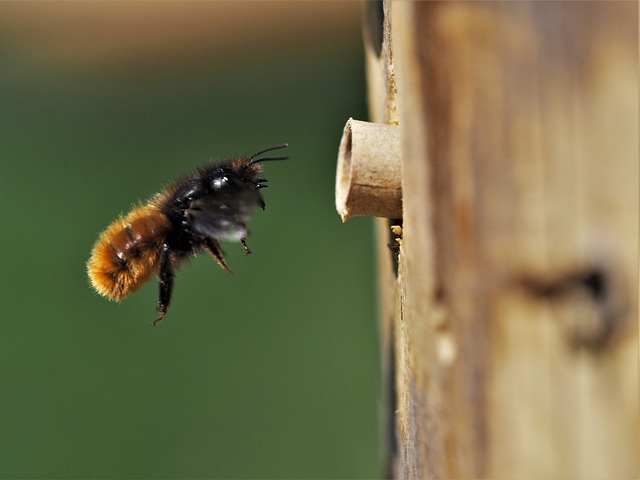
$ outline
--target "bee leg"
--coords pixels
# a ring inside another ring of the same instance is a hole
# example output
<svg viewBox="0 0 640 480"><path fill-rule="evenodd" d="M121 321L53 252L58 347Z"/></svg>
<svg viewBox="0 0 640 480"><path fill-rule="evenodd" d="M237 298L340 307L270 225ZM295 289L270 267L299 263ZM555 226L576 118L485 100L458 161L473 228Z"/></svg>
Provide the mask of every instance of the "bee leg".
<svg viewBox="0 0 640 480"><path fill-rule="evenodd" d="M246 237L244 237L240 239L242 245L244 249L247 254L251 254L252 253L248 246L246 242ZM245 234L248 234L247 224L241 223L242 227L244 230Z"/></svg>
<svg viewBox="0 0 640 480"><path fill-rule="evenodd" d="M212 238L207 238L205 241L205 245L207 249L212 256L223 269L232 274L232 271L224 261L224 253L219 243L216 239Z"/></svg>
<svg viewBox="0 0 640 480"><path fill-rule="evenodd" d="M150 324L154 326L163 319L166 314L171 299L173 288L174 272L173 263L170 258L168 245L164 244L162 250L160 258L159 274L159 287L158 310L160 314L159 318L158 318Z"/></svg>
<svg viewBox="0 0 640 480"><path fill-rule="evenodd" d="M166 313L166 310L165 313L161 313L159 317L150 324L152 326L156 326L157 323L163 320Z"/></svg>
<svg viewBox="0 0 640 480"><path fill-rule="evenodd" d="M244 249L247 254L251 254L252 253L247 244L245 238L242 238L241 241L242 245Z"/></svg>

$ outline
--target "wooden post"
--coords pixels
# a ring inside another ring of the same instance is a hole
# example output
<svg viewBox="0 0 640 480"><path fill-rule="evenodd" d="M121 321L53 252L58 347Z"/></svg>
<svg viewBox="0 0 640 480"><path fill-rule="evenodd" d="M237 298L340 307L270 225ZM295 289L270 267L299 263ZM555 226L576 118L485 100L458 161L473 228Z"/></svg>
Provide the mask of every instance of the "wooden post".
<svg viewBox="0 0 640 480"><path fill-rule="evenodd" d="M390 475L399 478L548 478L587 479L640 478L638 363L638 5L634 2L366 2L365 40L372 121L400 126L403 219L378 219L383 363L389 431Z"/></svg>

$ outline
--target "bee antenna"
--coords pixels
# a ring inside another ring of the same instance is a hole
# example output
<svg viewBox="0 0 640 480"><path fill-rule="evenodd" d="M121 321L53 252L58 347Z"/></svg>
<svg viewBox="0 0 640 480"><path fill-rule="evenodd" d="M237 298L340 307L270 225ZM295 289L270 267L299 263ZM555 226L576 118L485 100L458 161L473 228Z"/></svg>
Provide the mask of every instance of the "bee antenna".
<svg viewBox="0 0 640 480"><path fill-rule="evenodd" d="M261 158L256 158L265 153L271 151L285 148L290 145L286 143L266 148L259 151L248 157L249 161L247 165L252 165L256 163L261 163L267 161L274 161L285 160L289 158L288 156L273 157Z"/></svg>

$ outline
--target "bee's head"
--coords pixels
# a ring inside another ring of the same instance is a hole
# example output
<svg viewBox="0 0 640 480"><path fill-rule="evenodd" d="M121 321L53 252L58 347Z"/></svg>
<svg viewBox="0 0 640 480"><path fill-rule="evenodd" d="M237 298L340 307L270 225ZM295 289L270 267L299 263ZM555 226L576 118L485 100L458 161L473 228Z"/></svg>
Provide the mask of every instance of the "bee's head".
<svg viewBox="0 0 640 480"><path fill-rule="evenodd" d="M248 157L243 157L230 163L230 169L237 175L246 182L253 184L257 188L265 188L267 180L263 178L259 178L262 172L262 163L269 161L278 161L288 159L288 156L260 157L263 154L272 151L288 147L288 144L282 144L270 147L269 147L259 151Z"/></svg>

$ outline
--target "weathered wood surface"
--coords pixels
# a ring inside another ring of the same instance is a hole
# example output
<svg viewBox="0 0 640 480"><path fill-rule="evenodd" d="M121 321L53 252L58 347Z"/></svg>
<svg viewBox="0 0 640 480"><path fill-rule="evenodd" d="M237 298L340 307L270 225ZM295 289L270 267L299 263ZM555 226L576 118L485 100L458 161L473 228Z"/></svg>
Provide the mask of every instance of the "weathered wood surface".
<svg viewBox="0 0 640 480"><path fill-rule="evenodd" d="M399 123L402 137L403 217L396 276L389 225L397 222L378 220L383 348L391 473L400 478L536 478L607 479L640 477L638 334L638 5L630 2L384 2L384 17L374 2L366 4L365 38L372 122Z"/></svg>

